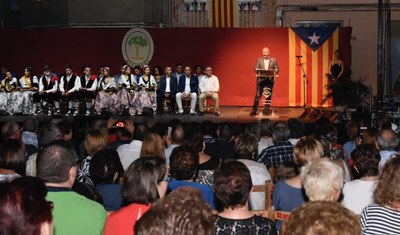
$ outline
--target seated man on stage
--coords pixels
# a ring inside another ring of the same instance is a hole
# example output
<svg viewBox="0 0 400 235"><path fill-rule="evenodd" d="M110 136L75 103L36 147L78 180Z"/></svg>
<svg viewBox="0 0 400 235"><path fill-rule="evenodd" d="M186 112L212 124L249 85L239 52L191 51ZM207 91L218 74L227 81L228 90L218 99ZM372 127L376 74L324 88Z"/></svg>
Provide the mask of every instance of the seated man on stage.
<svg viewBox="0 0 400 235"><path fill-rule="evenodd" d="M189 98L190 100L190 114L192 115L196 115L195 106L196 106L198 87L199 89L199 82L197 76L191 74L191 69L189 66L185 66L184 70L184 74L180 76L178 84L178 92L176 95L176 101L178 108L178 114L181 115L183 114L182 99L186 99Z"/></svg>
<svg viewBox="0 0 400 235"><path fill-rule="evenodd" d="M269 75L264 77L258 76L257 81L256 95L254 99L254 102L252 110L249 115L252 116L256 115L260 97L262 94L264 87L266 87L266 99L265 106L263 112L265 114L270 114L269 110L271 101L272 93L274 82L274 76ZM256 73L261 70L275 70L276 75L280 71L276 59L270 56L270 50L266 47L262 49L262 57L258 58L255 65L254 69Z"/></svg>
<svg viewBox="0 0 400 235"><path fill-rule="evenodd" d="M96 95L96 91L98 82L97 76L92 74L92 71L90 66L84 66L83 69L83 75L80 77L79 82L79 89L76 95L79 100L80 101L84 101L86 104L86 115L89 115L91 111L93 105L93 101Z"/></svg>
<svg viewBox="0 0 400 235"><path fill-rule="evenodd" d="M219 98L218 94L219 90L219 82L218 77L212 74L212 68L208 65L205 70L205 75L201 77L199 84L200 93L199 98L199 106L200 116L204 115L204 102L206 98L212 98L214 101L214 112L215 116L219 116L220 115L219 108Z"/></svg>
<svg viewBox="0 0 400 235"><path fill-rule="evenodd" d="M162 116L164 109L164 99L168 99L170 101L171 113L175 113L175 104L177 89L177 78L171 75L172 71L171 67L165 67L165 71L164 69L165 74L161 79L160 84L159 91L157 95L157 113Z"/></svg>
<svg viewBox="0 0 400 235"><path fill-rule="evenodd" d="M59 101L61 97L61 95L59 91L58 90L58 79L57 77L52 75L51 71L51 67L49 65L45 65L43 69L43 75L40 77L39 82L39 92L34 95L38 94L39 98L41 102L41 106L38 110L37 108L37 114L42 113L42 109L43 107L47 107L48 111L48 115L52 113L52 109L47 106L52 103L53 103L55 110L54 109L54 114L60 114L60 110Z"/></svg>
<svg viewBox="0 0 400 235"><path fill-rule="evenodd" d="M73 73L73 67L68 64L64 66L65 72L65 74L60 78L59 89L61 93L62 97L67 98L68 100L68 105L69 111L68 109L67 115L72 115L70 114L77 115L79 112L79 101L76 96L76 93L79 89L79 85L80 80L78 76L77 75Z"/></svg>

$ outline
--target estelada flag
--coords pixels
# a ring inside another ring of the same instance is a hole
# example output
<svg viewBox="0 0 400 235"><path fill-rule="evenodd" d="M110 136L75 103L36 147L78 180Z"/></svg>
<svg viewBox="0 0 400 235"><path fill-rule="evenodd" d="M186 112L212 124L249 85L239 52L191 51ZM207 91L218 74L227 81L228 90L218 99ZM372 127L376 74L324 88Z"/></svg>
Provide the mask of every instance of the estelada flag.
<svg viewBox="0 0 400 235"><path fill-rule="evenodd" d="M330 67L330 63L334 51L338 49L339 41L339 28L335 27L327 27L323 28L319 27L301 27L289 29L289 84L291 84L289 88L289 106L300 106L304 104L304 87L302 66L303 66L307 81L306 86L306 102L307 106L318 107L324 106L325 107L332 106L332 101L330 100L326 103L322 104L322 101L328 92L326 86L328 82L326 75L329 71Z"/></svg>
<svg viewBox="0 0 400 235"><path fill-rule="evenodd" d="M230 28L237 27L236 12L237 5L235 0L210 0L209 4L209 16L210 22L209 26L211 27L218 28Z"/></svg>

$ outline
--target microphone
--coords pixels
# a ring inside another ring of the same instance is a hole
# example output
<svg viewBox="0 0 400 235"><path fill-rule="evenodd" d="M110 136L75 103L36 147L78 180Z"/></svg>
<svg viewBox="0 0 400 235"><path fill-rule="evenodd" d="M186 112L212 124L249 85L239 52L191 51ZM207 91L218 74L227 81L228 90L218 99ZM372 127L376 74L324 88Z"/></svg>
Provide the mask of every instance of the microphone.
<svg viewBox="0 0 400 235"><path fill-rule="evenodd" d="M297 58L302 58L302 56L300 55L296 55Z"/></svg>

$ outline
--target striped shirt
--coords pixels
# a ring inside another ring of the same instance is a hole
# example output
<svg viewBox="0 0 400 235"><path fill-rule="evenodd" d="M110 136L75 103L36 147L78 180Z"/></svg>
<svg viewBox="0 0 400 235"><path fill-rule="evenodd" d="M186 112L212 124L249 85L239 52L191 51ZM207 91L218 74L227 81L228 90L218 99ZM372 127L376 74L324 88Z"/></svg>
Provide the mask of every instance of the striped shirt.
<svg viewBox="0 0 400 235"><path fill-rule="evenodd" d="M394 210L387 207L382 206L374 204L365 207L361 214L360 220L362 228L362 234L365 235L388 234L400 234L400 211Z"/></svg>

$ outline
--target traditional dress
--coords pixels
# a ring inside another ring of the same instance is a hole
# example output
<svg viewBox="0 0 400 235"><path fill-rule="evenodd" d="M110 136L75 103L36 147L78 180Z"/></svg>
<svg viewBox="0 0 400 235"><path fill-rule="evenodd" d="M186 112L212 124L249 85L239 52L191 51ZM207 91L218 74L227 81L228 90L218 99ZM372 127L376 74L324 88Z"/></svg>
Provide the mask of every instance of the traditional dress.
<svg viewBox="0 0 400 235"><path fill-rule="evenodd" d="M134 77L130 74L126 75L127 74L122 74L119 79L118 84L119 89L117 93L117 106L116 108L119 112L121 114L127 109L128 109L130 104L130 100L135 97L135 93L134 89L136 88L136 81Z"/></svg>
<svg viewBox="0 0 400 235"><path fill-rule="evenodd" d="M22 95L20 92L16 93L17 85L17 78L13 77L9 79L7 78L3 79L0 84L0 87L2 91L0 94L0 109L10 115L13 115L15 110L17 111L19 110L16 110L22 101ZM14 101L18 102L20 103L14 103Z"/></svg>
<svg viewBox="0 0 400 235"><path fill-rule="evenodd" d="M95 102L95 108L94 106L95 111L99 114L100 113L104 110L106 110L112 113L112 114L116 114L117 112L116 106L117 106L118 99L117 95L115 91L117 89L117 85L114 78L112 77L107 77L103 78L99 85L99 91L97 94Z"/></svg>
<svg viewBox="0 0 400 235"><path fill-rule="evenodd" d="M39 103L41 101L33 98L35 93L37 93L37 92L39 85L38 79L36 76L26 77L24 76L19 79L19 83L23 97L23 98L21 106L23 111L22 113L26 115L30 115L34 114L38 105L34 105L35 103Z"/></svg>
<svg viewBox="0 0 400 235"><path fill-rule="evenodd" d="M142 114L143 108L147 107L152 109L155 112L157 108L156 91L156 83L155 79L152 75L146 76L148 75L143 75L139 80L139 90L136 98L134 102L134 107L136 107L137 112L140 116Z"/></svg>

